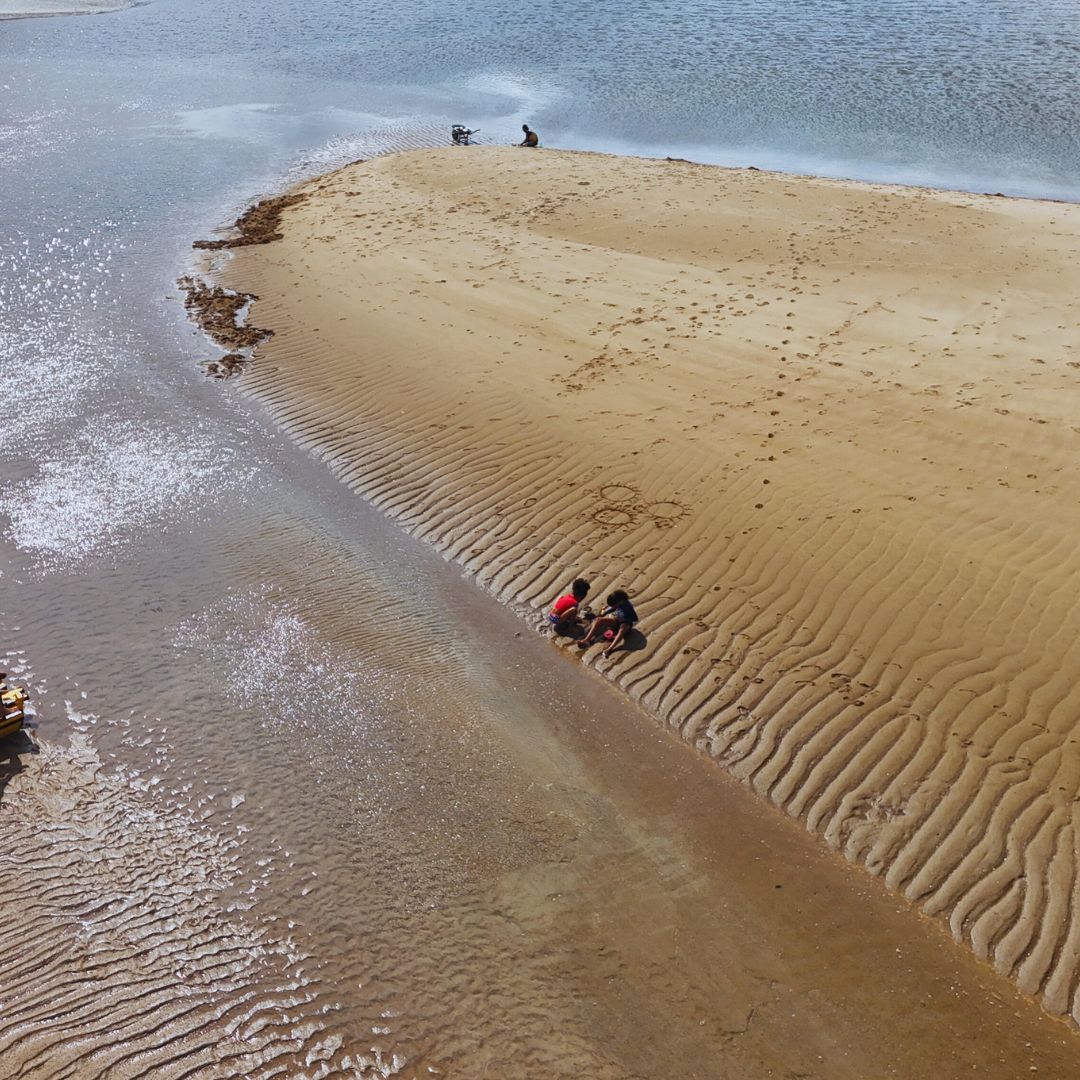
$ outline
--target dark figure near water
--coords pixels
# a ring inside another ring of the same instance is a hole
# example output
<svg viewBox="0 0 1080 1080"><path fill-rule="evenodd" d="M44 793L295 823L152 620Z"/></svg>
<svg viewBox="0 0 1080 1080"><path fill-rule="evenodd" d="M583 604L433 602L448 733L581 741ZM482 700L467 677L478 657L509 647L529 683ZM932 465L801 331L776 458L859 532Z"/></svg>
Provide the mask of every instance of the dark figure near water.
<svg viewBox="0 0 1080 1080"><path fill-rule="evenodd" d="M539 143L539 137L537 133L529 128L528 124L523 124L522 129L524 133L524 139L519 145L521 146L538 147Z"/></svg>
<svg viewBox="0 0 1080 1080"><path fill-rule="evenodd" d="M610 643L602 652L606 657L623 643L628 632L633 629L639 619L627 593L622 590L616 590L607 597L607 607L601 615L593 620L585 636L577 642L578 648L587 648L600 633Z"/></svg>

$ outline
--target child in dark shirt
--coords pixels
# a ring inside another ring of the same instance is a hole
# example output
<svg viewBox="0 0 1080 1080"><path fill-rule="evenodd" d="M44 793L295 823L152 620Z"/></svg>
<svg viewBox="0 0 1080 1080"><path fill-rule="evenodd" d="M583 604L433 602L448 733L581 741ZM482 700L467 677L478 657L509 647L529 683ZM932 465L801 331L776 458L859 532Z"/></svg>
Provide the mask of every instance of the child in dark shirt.
<svg viewBox="0 0 1080 1080"><path fill-rule="evenodd" d="M602 614L593 621L586 635L577 643L580 648L587 648L601 632L606 638L610 638L610 644L604 649L603 656L608 655L624 642L626 633L638 622L638 617L627 593L619 589L607 597L607 607Z"/></svg>

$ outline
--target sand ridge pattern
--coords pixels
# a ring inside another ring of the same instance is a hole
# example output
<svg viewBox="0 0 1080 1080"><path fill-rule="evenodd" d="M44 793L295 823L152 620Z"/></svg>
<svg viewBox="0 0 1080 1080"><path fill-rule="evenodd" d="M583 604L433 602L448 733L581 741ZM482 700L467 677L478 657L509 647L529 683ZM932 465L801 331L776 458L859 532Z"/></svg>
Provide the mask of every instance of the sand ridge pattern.
<svg viewBox="0 0 1080 1080"><path fill-rule="evenodd" d="M199 821L198 812L146 796L155 780L103 766L89 734L96 719L68 708L74 724L69 747L42 740L20 773L0 773L4 813L0 847L0 887L7 902L0 942L0 1058L20 1077L263 1077L306 1074L308 1068L357 1077L397 1076L405 1062L391 1051L348 1052L332 1021L338 1005L305 970L311 958L290 934L246 914L265 880L244 878L237 838Z"/></svg>
<svg viewBox="0 0 1080 1080"><path fill-rule="evenodd" d="M1080 909L1076 906L1080 640L1076 405L1080 380L1080 307L1072 287L1080 246L1080 210L1074 206L806 179L596 155L461 148L398 155L342 169L301 189L312 197L283 213L280 242L235 253L226 283L258 295L251 318L275 332L241 380L288 430L366 498L465 567L499 599L538 613L578 572L593 578L597 595L625 586L640 611L646 646L591 662L698 748L929 913L1053 1012L1080 1018Z"/></svg>

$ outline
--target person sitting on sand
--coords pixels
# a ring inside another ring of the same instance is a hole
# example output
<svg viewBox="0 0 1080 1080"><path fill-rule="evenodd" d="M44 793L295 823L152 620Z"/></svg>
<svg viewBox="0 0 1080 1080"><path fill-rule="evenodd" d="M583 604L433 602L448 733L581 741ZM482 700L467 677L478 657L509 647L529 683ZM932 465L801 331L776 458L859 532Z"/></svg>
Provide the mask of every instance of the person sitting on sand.
<svg viewBox="0 0 1080 1080"><path fill-rule="evenodd" d="M587 648L600 633L611 643L604 649L603 655L607 656L624 642L626 633L638 622L638 617L627 593L622 590L617 590L607 597L607 607L601 615L594 619L585 637L577 642L580 648Z"/></svg>
<svg viewBox="0 0 1080 1080"><path fill-rule="evenodd" d="M580 606L590 590L590 582L578 577L572 584L570 593L563 595L557 599L551 611L548 615L548 619L558 634L566 634L581 627L579 618Z"/></svg>
<svg viewBox="0 0 1080 1080"><path fill-rule="evenodd" d="M524 139L519 145L521 146L538 147L539 143L539 138L537 133L529 128L528 124L523 124L522 129L524 133Z"/></svg>

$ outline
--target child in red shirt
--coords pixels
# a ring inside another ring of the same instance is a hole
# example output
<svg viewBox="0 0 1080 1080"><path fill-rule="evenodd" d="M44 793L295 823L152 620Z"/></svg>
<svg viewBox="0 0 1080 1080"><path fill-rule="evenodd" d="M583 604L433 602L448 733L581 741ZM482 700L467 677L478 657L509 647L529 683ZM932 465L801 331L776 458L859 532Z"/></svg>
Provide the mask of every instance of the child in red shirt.
<svg viewBox="0 0 1080 1080"><path fill-rule="evenodd" d="M555 629L556 633L565 634L580 627L579 616L579 607L589 592L590 582L580 578L573 582L570 593L563 595L557 599L551 611L548 615L548 619Z"/></svg>

